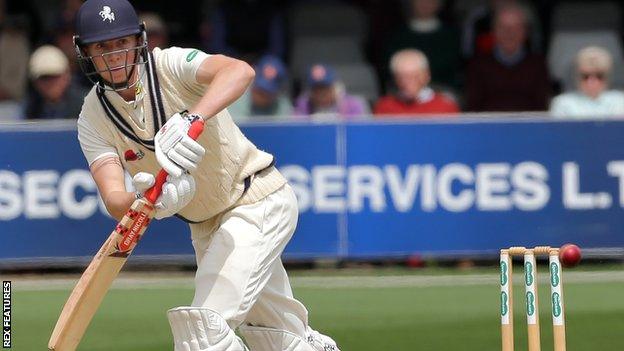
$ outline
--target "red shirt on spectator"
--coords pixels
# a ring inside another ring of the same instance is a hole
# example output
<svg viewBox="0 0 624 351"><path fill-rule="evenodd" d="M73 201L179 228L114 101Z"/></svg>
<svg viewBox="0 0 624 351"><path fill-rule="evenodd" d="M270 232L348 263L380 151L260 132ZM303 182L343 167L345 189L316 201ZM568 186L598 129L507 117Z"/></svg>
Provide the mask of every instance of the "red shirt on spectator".
<svg viewBox="0 0 624 351"><path fill-rule="evenodd" d="M374 107L374 115L392 115L437 114L457 114L460 110L456 103L451 99L439 93L435 93L431 88L425 88L419 95L419 99L411 100L402 99L395 95L388 95L383 97L378 100Z"/></svg>

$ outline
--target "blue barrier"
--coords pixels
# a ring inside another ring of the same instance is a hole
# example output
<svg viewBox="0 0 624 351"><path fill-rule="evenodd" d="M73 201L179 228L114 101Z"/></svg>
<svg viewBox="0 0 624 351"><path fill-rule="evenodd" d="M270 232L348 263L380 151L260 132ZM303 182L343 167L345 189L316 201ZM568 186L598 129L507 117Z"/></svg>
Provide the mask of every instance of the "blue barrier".
<svg viewBox="0 0 624 351"><path fill-rule="evenodd" d="M244 133L261 148L275 154L279 168L290 181L297 194L301 213L297 231L285 253L287 258L336 257L346 258L387 257L419 253L435 256L463 254L492 254L503 246L576 243L586 248L624 247L624 215L624 121L581 121L567 122L505 119L497 120L426 122L379 122L311 124L251 124L243 128ZM79 148L74 127L41 130L36 126L0 130L0 261L37 259L52 260L93 255L115 224L105 213ZM174 218L153 224L135 252L135 256L172 255L193 255L187 226Z"/></svg>

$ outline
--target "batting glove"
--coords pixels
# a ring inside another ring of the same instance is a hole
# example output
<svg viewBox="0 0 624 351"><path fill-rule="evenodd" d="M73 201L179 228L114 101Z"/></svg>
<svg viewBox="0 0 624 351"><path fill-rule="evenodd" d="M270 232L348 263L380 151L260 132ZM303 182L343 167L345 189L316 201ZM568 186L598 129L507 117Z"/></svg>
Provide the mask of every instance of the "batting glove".
<svg viewBox="0 0 624 351"><path fill-rule="evenodd" d="M161 194L156 201L154 206L156 210L154 218L161 219L172 216L188 205L194 196L196 189L194 177L187 173L183 173L180 177L168 176L167 181L163 184ZM137 192L137 198L142 197L144 192L154 185L155 181L155 177L151 174L143 172L139 172L133 178L132 183Z"/></svg>
<svg viewBox="0 0 624 351"><path fill-rule="evenodd" d="M159 164L167 173L175 177L180 177L186 171L195 171L206 150L197 142L188 136L188 132L193 121L202 118L198 115L181 115L176 112L161 128L157 133L154 140L156 157Z"/></svg>

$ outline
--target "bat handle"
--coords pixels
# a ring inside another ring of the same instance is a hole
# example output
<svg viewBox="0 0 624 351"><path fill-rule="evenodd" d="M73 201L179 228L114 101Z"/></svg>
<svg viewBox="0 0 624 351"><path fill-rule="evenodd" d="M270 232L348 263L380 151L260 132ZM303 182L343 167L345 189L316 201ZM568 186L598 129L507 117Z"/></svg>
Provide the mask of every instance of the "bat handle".
<svg viewBox="0 0 624 351"><path fill-rule="evenodd" d="M166 181L168 174L164 169L160 169L155 179L155 184L145 192L144 196L150 203L154 204L160 195L162 190L162 186ZM203 119L198 119L191 124L188 134L195 141L203 131L204 123Z"/></svg>

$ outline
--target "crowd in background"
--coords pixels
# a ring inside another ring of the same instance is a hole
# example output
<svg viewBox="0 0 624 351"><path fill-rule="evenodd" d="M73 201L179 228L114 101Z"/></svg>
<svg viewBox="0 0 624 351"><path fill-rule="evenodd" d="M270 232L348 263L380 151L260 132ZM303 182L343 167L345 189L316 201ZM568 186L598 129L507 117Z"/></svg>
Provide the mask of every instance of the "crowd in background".
<svg viewBox="0 0 624 351"><path fill-rule="evenodd" d="M260 115L286 120L317 118L367 118L452 116L462 112L484 112L549 111L555 117L579 117L624 116L624 93L616 89L624 87L622 36L622 8L617 1L590 2L491 0L355 0L351 1L329 0L195 0L183 2L133 1L146 25L149 47L192 46L213 54L221 53L245 60L256 68L256 77L252 86L229 110L237 121L247 121ZM0 120L77 118L84 97L90 88L77 65L72 40L74 18L82 0L28 0L20 1L0 0Z"/></svg>

